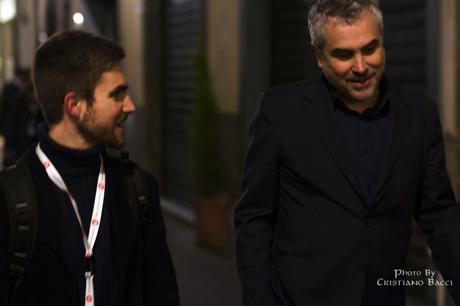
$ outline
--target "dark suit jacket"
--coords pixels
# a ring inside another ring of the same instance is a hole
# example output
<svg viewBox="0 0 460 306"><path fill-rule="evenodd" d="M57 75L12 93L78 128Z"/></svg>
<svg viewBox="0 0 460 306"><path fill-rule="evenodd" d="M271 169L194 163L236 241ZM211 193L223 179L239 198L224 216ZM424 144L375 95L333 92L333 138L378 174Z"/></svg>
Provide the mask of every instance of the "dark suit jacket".
<svg viewBox="0 0 460 306"><path fill-rule="evenodd" d="M144 245L140 246L137 226L139 225L128 202L128 194L114 165L115 160L105 159L107 178L107 194L113 199L109 211L111 237L113 272L116 278L111 292L117 304L113 306L135 305L144 306L177 306L179 302L175 275L165 238L165 230L158 199L158 188L154 178L145 174L149 208ZM57 204L56 188L48 177L34 150L29 150L25 157L25 161L31 173L37 196L38 229L36 243L31 261L25 270L24 278L14 290L7 274L6 252L9 240L9 230L7 213L2 195L0 203L0 305L29 306L45 305L50 306L81 305L83 301L77 299L77 277L71 261L68 231L68 225L62 223L62 212Z"/></svg>
<svg viewBox="0 0 460 306"><path fill-rule="evenodd" d="M269 90L263 94L250 130L250 143L243 174L242 194L235 212L237 258L243 293L244 306L298 305L303 306L360 306L404 306L404 286L377 286L378 279L394 280L394 269L404 269L411 232L411 216L415 216L432 249L434 259L445 278L454 281L450 291L456 303L460 305L460 206L455 201L445 167L443 144L439 119L435 105L422 96L389 84L388 95L390 102L390 133L372 206L368 207L364 202L343 139L343 135L336 122L330 97L320 76L306 81Z"/></svg>

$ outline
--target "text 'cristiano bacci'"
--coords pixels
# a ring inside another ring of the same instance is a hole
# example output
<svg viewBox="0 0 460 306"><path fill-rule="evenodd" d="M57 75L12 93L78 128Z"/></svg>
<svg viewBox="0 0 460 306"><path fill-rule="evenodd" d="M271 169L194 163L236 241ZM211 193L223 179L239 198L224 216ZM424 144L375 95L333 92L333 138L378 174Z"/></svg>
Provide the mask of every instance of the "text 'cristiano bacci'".
<svg viewBox="0 0 460 306"><path fill-rule="evenodd" d="M378 286L442 286L453 286L453 280L445 280L438 276L436 270L429 269L419 270L415 270L393 269L393 278L390 279L380 278L376 281Z"/></svg>

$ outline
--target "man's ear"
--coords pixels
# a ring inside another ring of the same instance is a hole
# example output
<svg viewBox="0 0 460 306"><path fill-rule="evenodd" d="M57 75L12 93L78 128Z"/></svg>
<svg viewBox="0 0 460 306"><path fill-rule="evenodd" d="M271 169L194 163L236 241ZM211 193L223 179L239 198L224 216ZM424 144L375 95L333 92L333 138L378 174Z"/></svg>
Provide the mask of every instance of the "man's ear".
<svg viewBox="0 0 460 306"><path fill-rule="evenodd" d="M318 67L322 69L323 67L323 55L321 50L317 47L311 43L310 46L313 51L314 52Z"/></svg>
<svg viewBox="0 0 460 306"><path fill-rule="evenodd" d="M66 113L71 117L79 117L81 109L81 98L80 98L73 92L68 92L64 97L64 108Z"/></svg>

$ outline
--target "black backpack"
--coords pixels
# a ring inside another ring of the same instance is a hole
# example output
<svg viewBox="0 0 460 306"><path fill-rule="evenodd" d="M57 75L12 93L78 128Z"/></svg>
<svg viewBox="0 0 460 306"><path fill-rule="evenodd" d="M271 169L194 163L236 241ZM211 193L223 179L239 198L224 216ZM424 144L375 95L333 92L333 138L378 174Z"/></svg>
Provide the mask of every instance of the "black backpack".
<svg viewBox="0 0 460 306"><path fill-rule="evenodd" d="M3 170L0 174L0 185L3 191L8 214L9 221L10 235L8 251L9 274L16 287L22 278L25 270L32 257L37 233L37 223L38 219L36 207L36 196L30 172L27 168L25 161L21 158L17 163ZM147 218L148 205L147 198L147 189L145 185L145 181L139 168L133 163L129 161L127 152L123 152L121 160L118 158L112 158L122 178L127 191L130 205L137 219L140 229L139 235L141 246L144 242L145 230L145 225Z"/></svg>

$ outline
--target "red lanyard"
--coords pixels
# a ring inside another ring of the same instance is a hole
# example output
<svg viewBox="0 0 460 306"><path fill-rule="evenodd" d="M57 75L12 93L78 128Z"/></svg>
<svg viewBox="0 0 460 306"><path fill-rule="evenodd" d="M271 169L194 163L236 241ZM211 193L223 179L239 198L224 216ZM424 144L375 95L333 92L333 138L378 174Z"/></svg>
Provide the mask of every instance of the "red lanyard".
<svg viewBox="0 0 460 306"><path fill-rule="evenodd" d="M104 201L105 185L106 179L103 160L101 156L99 156L101 162L99 174L96 188L96 192L91 220L90 224L89 235L87 236L84 229L75 199L73 198L60 174L38 144L36 148L36 153L52 182L59 188L68 195L80 227L85 248L85 261L90 261L93 254L93 247L96 240L102 215L103 205ZM87 266L85 273L86 284L85 301L85 306L94 306L93 270Z"/></svg>

